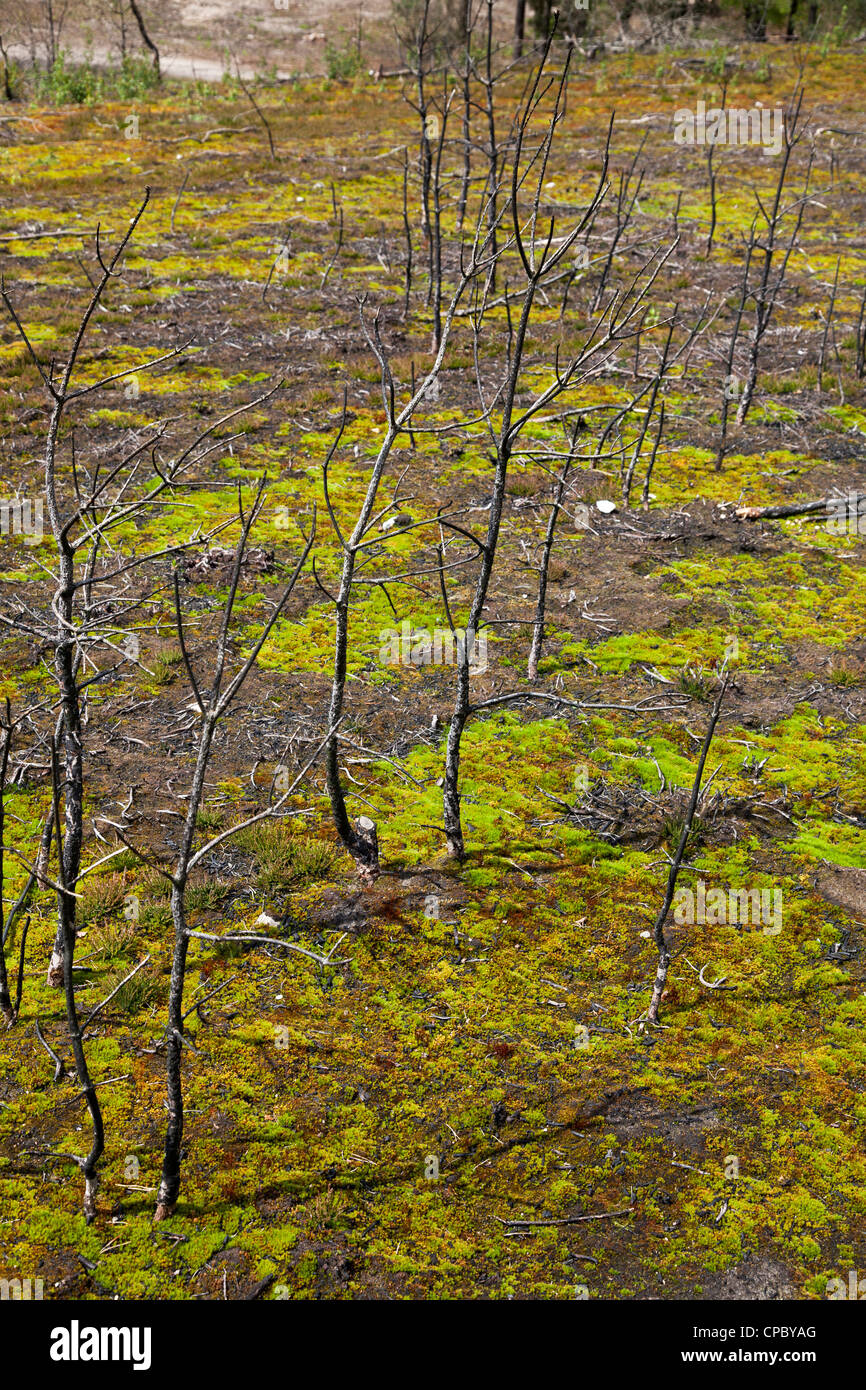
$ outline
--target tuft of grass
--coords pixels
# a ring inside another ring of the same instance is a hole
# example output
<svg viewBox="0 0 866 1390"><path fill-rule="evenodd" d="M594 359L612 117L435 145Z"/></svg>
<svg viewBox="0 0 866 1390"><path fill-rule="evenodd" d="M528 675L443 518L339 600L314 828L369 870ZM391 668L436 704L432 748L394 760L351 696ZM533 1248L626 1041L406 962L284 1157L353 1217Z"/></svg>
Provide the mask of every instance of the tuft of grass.
<svg viewBox="0 0 866 1390"><path fill-rule="evenodd" d="M159 686L169 685L177 673L177 669L183 658L179 651L160 652L153 660L152 665L154 683Z"/></svg>
<svg viewBox="0 0 866 1390"><path fill-rule="evenodd" d="M85 878L80 887L80 898L77 916L81 926L97 924L118 913L122 907L129 891L125 874L117 873L108 873Z"/></svg>
<svg viewBox="0 0 866 1390"><path fill-rule="evenodd" d="M284 820L265 820L238 834L237 841L240 847L253 855L258 871L258 886L265 891L289 890L327 876L335 860L335 849L328 842L312 837L303 836L296 832L291 823Z"/></svg>
<svg viewBox="0 0 866 1390"><path fill-rule="evenodd" d="M221 960L234 960L256 951L255 943L230 941L209 941L200 943Z"/></svg>
<svg viewBox="0 0 866 1390"><path fill-rule="evenodd" d="M116 873L128 869L135 870L140 869L142 861L132 850L123 850L110 861L111 865L112 871Z"/></svg>
<svg viewBox="0 0 866 1390"><path fill-rule="evenodd" d="M152 869L146 869L139 878L140 895L150 900L166 900L170 897L171 887L169 880L160 873Z"/></svg>
<svg viewBox="0 0 866 1390"><path fill-rule="evenodd" d="M186 894L186 906L189 911L213 911L220 908L232 891L232 885L214 880L207 880L188 886Z"/></svg>
<svg viewBox="0 0 866 1390"><path fill-rule="evenodd" d="M329 1185L325 1190L317 1194L312 1200L309 1207L309 1213L312 1227L319 1231L332 1230L338 1228L349 1204L347 1194L339 1190L335 1190Z"/></svg>
<svg viewBox="0 0 866 1390"><path fill-rule="evenodd" d="M672 852L676 852L685 824L685 815L673 813L665 817L662 823L662 836L664 841L670 848ZM706 825L697 813L693 818L685 848L685 855L704 844L706 836Z"/></svg>
<svg viewBox="0 0 866 1390"><path fill-rule="evenodd" d="M510 478L508 489L509 496L524 498L535 496L545 497L547 480L543 474L525 471Z"/></svg>
<svg viewBox="0 0 866 1390"><path fill-rule="evenodd" d="M99 953L106 961L116 961L126 956L134 943L136 932L135 924L130 921L122 920L118 922L107 922L96 930L90 944L92 949Z"/></svg>
<svg viewBox="0 0 866 1390"><path fill-rule="evenodd" d="M141 914L140 921L141 928L160 931L172 925L172 917L170 908L166 902L147 904Z"/></svg>
<svg viewBox="0 0 866 1390"><path fill-rule="evenodd" d="M711 679L703 667L697 668L688 663L679 674L679 682L681 689L692 698L698 700L704 700L708 697L711 687Z"/></svg>
<svg viewBox="0 0 866 1390"><path fill-rule="evenodd" d="M197 829L208 834L217 832L223 827L225 820L225 810L214 807L202 806L198 812L196 818Z"/></svg>
<svg viewBox="0 0 866 1390"><path fill-rule="evenodd" d="M164 1001L167 991L166 984L150 974L145 968L124 983L118 991L110 1007L115 1007L120 1011L132 1014L138 1013ZM119 972L121 979L124 972Z"/></svg>
<svg viewBox="0 0 866 1390"><path fill-rule="evenodd" d="M832 660L828 672L828 680L834 687L845 688L858 685L862 679L861 673L842 657Z"/></svg>

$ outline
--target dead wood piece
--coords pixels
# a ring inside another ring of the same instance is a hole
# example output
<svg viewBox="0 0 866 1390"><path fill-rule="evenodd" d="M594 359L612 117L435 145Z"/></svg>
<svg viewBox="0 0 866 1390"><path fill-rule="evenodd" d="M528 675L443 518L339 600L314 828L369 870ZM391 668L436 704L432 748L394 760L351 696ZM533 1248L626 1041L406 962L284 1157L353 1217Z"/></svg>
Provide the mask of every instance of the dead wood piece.
<svg viewBox="0 0 866 1390"><path fill-rule="evenodd" d="M372 883L380 873L377 828L375 822L367 816L360 816L356 822L356 842L353 852L360 878L365 882Z"/></svg>
<svg viewBox="0 0 866 1390"><path fill-rule="evenodd" d="M866 494L852 494L847 497L829 497L808 502L764 507L742 507L734 509L737 519L749 521L811 515L817 517L831 515L841 504L846 503L853 514L856 504L856 514L860 514L866 504Z"/></svg>

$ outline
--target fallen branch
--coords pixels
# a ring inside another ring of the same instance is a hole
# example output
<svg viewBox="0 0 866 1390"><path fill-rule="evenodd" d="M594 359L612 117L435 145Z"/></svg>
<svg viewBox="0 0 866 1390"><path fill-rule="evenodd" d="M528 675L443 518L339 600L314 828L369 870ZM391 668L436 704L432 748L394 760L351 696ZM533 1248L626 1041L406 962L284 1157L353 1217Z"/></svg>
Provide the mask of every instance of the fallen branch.
<svg viewBox="0 0 866 1390"><path fill-rule="evenodd" d="M734 509L737 519L749 521L811 515L818 517L833 513L844 503L854 514L859 513L866 504L866 494L851 493L846 497L829 497L808 502L764 507L741 507Z"/></svg>
<svg viewBox="0 0 866 1390"><path fill-rule="evenodd" d="M580 1222L607 1219L623 1216L634 1212L635 1206L630 1208L617 1211L591 1215L583 1215L558 1219L526 1220L508 1220L497 1216L496 1220L508 1228L521 1229L536 1227L562 1226L576 1224Z"/></svg>
<svg viewBox="0 0 866 1390"><path fill-rule="evenodd" d="M710 990L725 989L725 992L731 992L735 991L736 986L725 986L728 976L724 975L720 976L714 981L709 981L704 978L704 973L708 968L707 963L698 970L687 957L683 957L684 961L693 971L698 977L700 984L704 987Z"/></svg>
<svg viewBox="0 0 866 1390"><path fill-rule="evenodd" d="M260 944L277 947L297 952L313 960L322 965L335 965L345 963L342 959L334 960L331 954L324 956L282 939L248 933L229 934L223 935L201 932L188 929L185 934L187 937L213 941L221 943L248 944Z"/></svg>
<svg viewBox="0 0 866 1390"><path fill-rule="evenodd" d="M75 230L55 230L32 233L19 233L0 236L0 243L6 243L20 241L29 241L48 238L85 237L95 234L83 228ZM110 229L102 229L100 234L106 236L114 234Z"/></svg>

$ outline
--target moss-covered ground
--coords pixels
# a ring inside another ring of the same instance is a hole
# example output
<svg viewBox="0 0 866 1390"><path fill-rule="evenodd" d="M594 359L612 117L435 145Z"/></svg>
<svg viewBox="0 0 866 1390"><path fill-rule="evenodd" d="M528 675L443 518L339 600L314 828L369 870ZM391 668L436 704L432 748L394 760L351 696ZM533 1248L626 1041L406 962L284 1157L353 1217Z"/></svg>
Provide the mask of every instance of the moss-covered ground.
<svg viewBox="0 0 866 1390"><path fill-rule="evenodd" d="M857 318L864 287L860 57L809 52L803 74L814 139L813 193L750 413L719 472L714 465L729 306L666 391L667 426L646 510L596 512L595 500L620 497L616 468L586 470L575 487L592 524L564 516L553 553L547 635L536 689L585 707L524 699L469 722L461 770L467 858L460 867L445 857L440 786L454 668L382 665L382 629L446 625L437 578L359 589L353 609L343 764L350 811L376 818L384 872L362 888L332 829L319 766L306 778L280 834L223 843L194 877L189 900L194 927L219 932L251 926L264 911L301 945L334 953L335 965L198 941L190 947L184 1184L175 1216L153 1224L165 1115L165 1013L172 930L162 879L126 852L83 881L77 961L81 1009L98 1004L145 954L151 961L94 1020L87 1046L107 1125L98 1218L86 1227L73 1156L89 1142L88 1118L73 1077L57 1081L35 1029L69 1062L62 997L44 983L54 927L51 894L37 893L26 943L22 1013L0 1045L0 1273L45 1278L46 1296L204 1298L703 1297L749 1257L775 1269L790 1298L821 1298L828 1278L866 1267L866 1002L863 979L866 800L866 587L863 536L807 518L743 522L734 510L866 489L866 394L857 370ZM187 344L179 358L84 398L75 420L79 456L108 458L169 416L176 439L282 381L278 394L232 423L244 436L212 454L188 490L118 538L141 553L228 517L236 484L269 475L268 508L254 538L266 559L242 578L235 657L250 649L318 501L317 573L333 582L339 548L323 517L321 470L348 382L349 419L330 476L335 515L350 527L384 426L375 365L359 331L357 295L368 294L402 385L430 362L421 229L413 211L417 288L403 314L402 149L417 150L416 122L395 83L303 82L258 90L279 157L239 88L185 87L136 104L15 110L0 128L0 269L41 361L64 357L94 271L94 226L110 245L151 187L151 202L84 347L80 385ZM549 210L564 220L591 192L612 107L615 178L649 131L634 240L671 239L676 198L680 242L657 285L655 318L733 299L757 188L767 193L777 166L752 148L718 151L719 228L708 258L705 153L672 144L672 111L719 94L709 67L670 55L577 63L548 178ZM93 818L124 813L128 836L170 858L189 780L195 730L166 587L140 617L141 663L93 687L87 716L86 863L102 856ZM307 570L215 748L201 836L261 806L282 759L299 769L326 727L334 610ZM418 521L444 503L476 527L491 487L486 438L474 425L470 344L461 327L449 347L440 396L397 447L384 490ZM690 848L682 884L782 890L781 932L717 922L671 925L675 957L659 1030L641 1028L656 965L650 939L721 662L734 674L707 768L721 797ZM479 699L522 688L550 483L534 458L516 459L491 596L487 670L472 680ZM3 490L36 497L47 416L37 373L8 320L0 332ZM581 341L593 280L578 278L563 316L554 297L539 305L524 390ZM727 90L728 105L784 104L798 76L792 56L745 54ZM1 590L45 606L53 542L0 538ZM50 790L38 753L7 792L7 838L32 855ZM19 706L53 691L45 651L16 633L5 638L1 693ZM641 832L610 839L567 813L588 784L626 798ZM205 661L227 579L218 569L186 581L192 650ZM437 536L421 527L384 540L368 574L390 575L428 561ZM581 410L627 399L634 382L627 363L575 394ZM816 368L836 261L840 280L822 382ZM22 864L7 855L7 901L23 883ZM470 575L455 579L451 602L465 614ZM323 284L336 244L335 205L343 209L345 241ZM552 432L541 418L523 441L541 448Z"/></svg>

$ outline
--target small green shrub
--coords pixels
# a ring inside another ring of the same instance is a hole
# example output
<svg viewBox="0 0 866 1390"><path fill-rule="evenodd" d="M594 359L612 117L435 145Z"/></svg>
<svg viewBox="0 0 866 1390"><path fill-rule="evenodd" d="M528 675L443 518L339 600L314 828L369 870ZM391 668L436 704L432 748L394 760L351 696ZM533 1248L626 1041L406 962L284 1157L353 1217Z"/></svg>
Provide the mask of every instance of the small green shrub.
<svg viewBox="0 0 866 1390"><path fill-rule="evenodd" d="M56 105L89 104L108 98L129 100L145 96L158 85L159 79L149 59L126 55L118 66L101 70L96 68L91 61L73 64L65 51L60 50L48 71L34 73L33 90L36 99Z"/></svg>
<svg viewBox="0 0 866 1390"><path fill-rule="evenodd" d="M328 77L333 80L350 80L358 75L362 67L362 60L355 40L350 40L341 45L336 45L326 39L324 54L326 69Z"/></svg>

